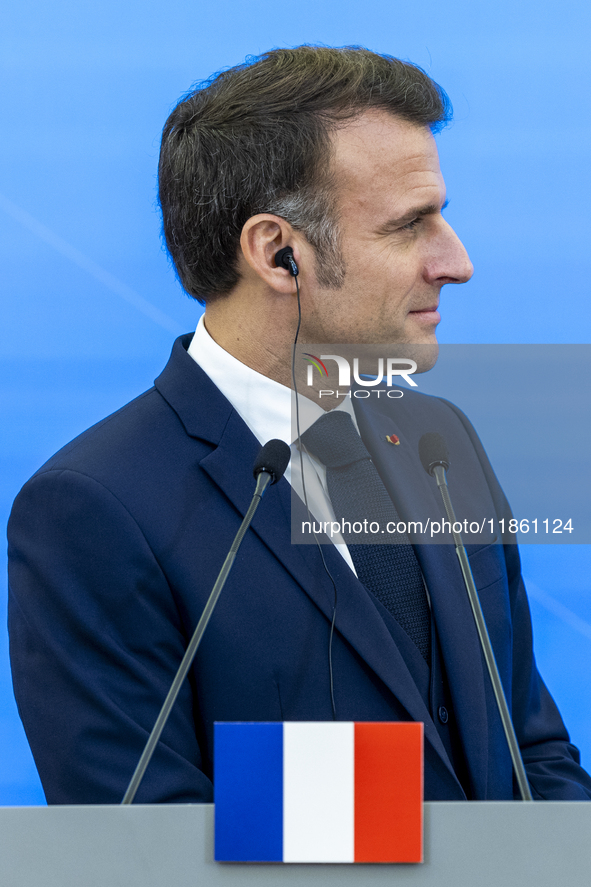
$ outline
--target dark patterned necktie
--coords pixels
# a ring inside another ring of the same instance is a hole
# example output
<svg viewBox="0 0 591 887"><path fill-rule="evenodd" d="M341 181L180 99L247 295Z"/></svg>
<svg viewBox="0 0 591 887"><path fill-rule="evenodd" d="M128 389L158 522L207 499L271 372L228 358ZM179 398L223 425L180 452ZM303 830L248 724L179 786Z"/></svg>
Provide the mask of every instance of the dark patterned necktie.
<svg viewBox="0 0 591 887"><path fill-rule="evenodd" d="M348 413L338 410L327 413L314 423L302 436L302 441L308 451L326 466L327 487L336 518L340 522L376 522L380 525L380 536L386 544L358 544L359 535L347 529L342 535L347 544L359 579L392 614L416 645L426 661L430 664L430 612L421 572L414 550L406 534L381 534L388 522L399 523L400 517Z"/></svg>

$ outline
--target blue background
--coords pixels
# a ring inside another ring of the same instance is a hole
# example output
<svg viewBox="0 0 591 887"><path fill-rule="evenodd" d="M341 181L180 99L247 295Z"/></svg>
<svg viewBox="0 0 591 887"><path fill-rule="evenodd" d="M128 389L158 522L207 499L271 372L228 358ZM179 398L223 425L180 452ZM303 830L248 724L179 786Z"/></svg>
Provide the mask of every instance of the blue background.
<svg viewBox="0 0 591 887"><path fill-rule="evenodd" d="M591 122L587 113L591 66L588 48L591 13L587 4L550 2L394 0L311 0L273 6L266 2L143 2L103 0L91 5L64 0L25 2L3 11L1 25L0 254L2 309L0 348L2 423L0 503L4 523L18 488L39 465L70 438L151 385L166 360L175 334L194 328L200 309L181 292L160 243L155 178L160 129L176 100L194 81L272 47L321 42L334 45L359 44L416 61L446 88L455 106L455 123L438 138L451 203L446 213L470 252L477 271L469 285L444 289L441 341L463 343L589 342L589 163ZM588 546L525 546L522 553L529 583L540 667L589 766L591 762L591 614ZM43 796L12 698L5 631L0 636L0 804L43 804ZM4 609L5 579L0 594Z"/></svg>

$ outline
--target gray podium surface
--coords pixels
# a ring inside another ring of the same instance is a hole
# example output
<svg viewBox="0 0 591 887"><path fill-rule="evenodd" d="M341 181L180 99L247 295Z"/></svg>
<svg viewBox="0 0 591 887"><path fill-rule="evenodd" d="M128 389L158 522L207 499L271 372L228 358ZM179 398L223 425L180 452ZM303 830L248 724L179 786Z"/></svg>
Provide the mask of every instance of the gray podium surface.
<svg viewBox="0 0 591 887"><path fill-rule="evenodd" d="M417 865L334 865L222 864L213 862L213 809L212 805L86 806L0 808L0 886L5 887L160 887L230 885L355 885L393 884L441 887L534 887L563 885L585 887L591 886L591 803L432 802L425 805L425 863Z"/></svg>

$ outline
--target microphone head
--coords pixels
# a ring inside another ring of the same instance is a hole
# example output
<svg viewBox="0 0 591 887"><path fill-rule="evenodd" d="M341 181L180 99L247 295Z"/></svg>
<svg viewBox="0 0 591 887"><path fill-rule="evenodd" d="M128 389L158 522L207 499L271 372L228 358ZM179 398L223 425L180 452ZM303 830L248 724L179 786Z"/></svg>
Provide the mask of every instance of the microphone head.
<svg viewBox="0 0 591 887"><path fill-rule="evenodd" d="M418 447L421 462L426 472L433 476L433 468L438 465L442 465L447 470L450 464L448 450L444 439L438 432L425 433L420 439Z"/></svg>
<svg viewBox="0 0 591 887"><path fill-rule="evenodd" d="M284 441L277 439L272 439L265 444L261 449L258 454L253 467L253 472L255 479L263 471L271 475L273 484L277 483L282 477L288 465L291 455L290 447Z"/></svg>

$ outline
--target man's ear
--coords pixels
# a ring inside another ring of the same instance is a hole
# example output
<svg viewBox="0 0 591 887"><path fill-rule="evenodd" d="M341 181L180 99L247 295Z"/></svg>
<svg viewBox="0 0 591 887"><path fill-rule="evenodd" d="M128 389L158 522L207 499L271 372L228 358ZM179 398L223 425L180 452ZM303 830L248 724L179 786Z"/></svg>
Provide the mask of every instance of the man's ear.
<svg viewBox="0 0 591 887"><path fill-rule="evenodd" d="M298 238L290 224L280 217L270 214L258 214L248 219L242 230L240 244L244 259L253 272L275 291L285 294L295 293L296 289L293 277L285 267L278 267L275 262L275 255L286 246L292 246L295 261L299 264L299 253Z"/></svg>

